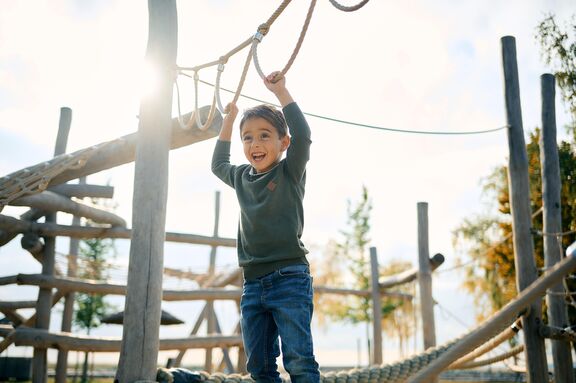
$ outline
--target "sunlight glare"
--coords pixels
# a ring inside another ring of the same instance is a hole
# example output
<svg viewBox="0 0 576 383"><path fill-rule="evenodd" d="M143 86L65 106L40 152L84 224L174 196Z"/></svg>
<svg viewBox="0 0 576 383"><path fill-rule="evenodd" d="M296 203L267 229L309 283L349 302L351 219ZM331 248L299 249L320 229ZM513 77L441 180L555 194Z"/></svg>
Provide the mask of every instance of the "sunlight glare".
<svg viewBox="0 0 576 383"><path fill-rule="evenodd" d="M143 63L140 69L139 93L142 98L146 98L152 95L158 90L160 77L158 67L153 61L147 59L143 61Z"/></svg>

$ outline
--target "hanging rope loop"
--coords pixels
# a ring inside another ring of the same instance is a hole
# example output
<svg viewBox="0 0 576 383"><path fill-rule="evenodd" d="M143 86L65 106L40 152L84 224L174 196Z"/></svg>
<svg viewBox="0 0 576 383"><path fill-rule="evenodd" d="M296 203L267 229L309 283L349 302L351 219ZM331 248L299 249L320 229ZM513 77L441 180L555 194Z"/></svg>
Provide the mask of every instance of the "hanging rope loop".
<svg viewBox="0 0 576 383"><path fill-rule="evenodd" d="M358 4L351 6L346 6L342 5L335 0L329 0L332 5L339 10L346 12L352 12L357 10L363 7L370 0L363 0L358 3Z"/></svg>

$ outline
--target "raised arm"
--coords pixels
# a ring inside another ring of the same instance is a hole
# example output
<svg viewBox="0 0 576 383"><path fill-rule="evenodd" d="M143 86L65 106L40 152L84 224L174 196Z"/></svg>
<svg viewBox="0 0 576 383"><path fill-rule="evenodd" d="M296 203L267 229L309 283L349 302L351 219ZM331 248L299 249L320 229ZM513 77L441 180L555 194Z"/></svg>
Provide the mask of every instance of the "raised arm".
<svg viewBox="0 0 576 383"><path fill-rule="evenodd" d="M267 76L264 82L267 88L275 95L282 106L284 116L288 125L291 137L291 143L287 150L286 161L290 173L298 183L304 174L307 163L309 159L311 140L311 136L310 129L303 114L289 92L286 87L286 80L283 75L275 82L273 82L280 72L274 72Z"/></svg>
<svg viewBox="0 0 576 383"><path fill-rule="evenodd" d="M233 103L229 103L226 108L227 113L224 119L218 140L213 153L211 169L214 174L228 185L234 188L234 175L236 171L236 166L230 164L230 148L233 125L238 112L238 107Z"/></svg>

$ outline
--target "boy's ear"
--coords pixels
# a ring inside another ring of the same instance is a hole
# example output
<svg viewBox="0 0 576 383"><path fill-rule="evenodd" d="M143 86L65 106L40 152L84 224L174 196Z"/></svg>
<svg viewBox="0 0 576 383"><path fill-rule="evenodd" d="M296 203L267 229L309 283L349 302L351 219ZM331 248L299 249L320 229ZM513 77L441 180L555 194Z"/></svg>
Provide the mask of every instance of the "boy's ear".
<svg viewBox="0 0 576 383"><path fill-rule="evenodd" d="M281 140L281 151L284 151L289 147L290 143L290 136L286 135Z"/></svg>

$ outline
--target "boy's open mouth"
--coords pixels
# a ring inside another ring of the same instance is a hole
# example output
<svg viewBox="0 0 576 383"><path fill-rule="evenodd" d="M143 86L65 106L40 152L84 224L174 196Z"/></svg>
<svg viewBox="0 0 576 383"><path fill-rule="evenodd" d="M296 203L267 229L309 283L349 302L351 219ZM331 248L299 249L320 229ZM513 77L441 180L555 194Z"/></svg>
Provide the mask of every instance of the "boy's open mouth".
<svg viewBox="0 0 576 383"><path fill-rule="evenodd" d="M252 156L253 160L257 162L258 162L264 159L265 155L264 153L253 153Z"/></svg>

